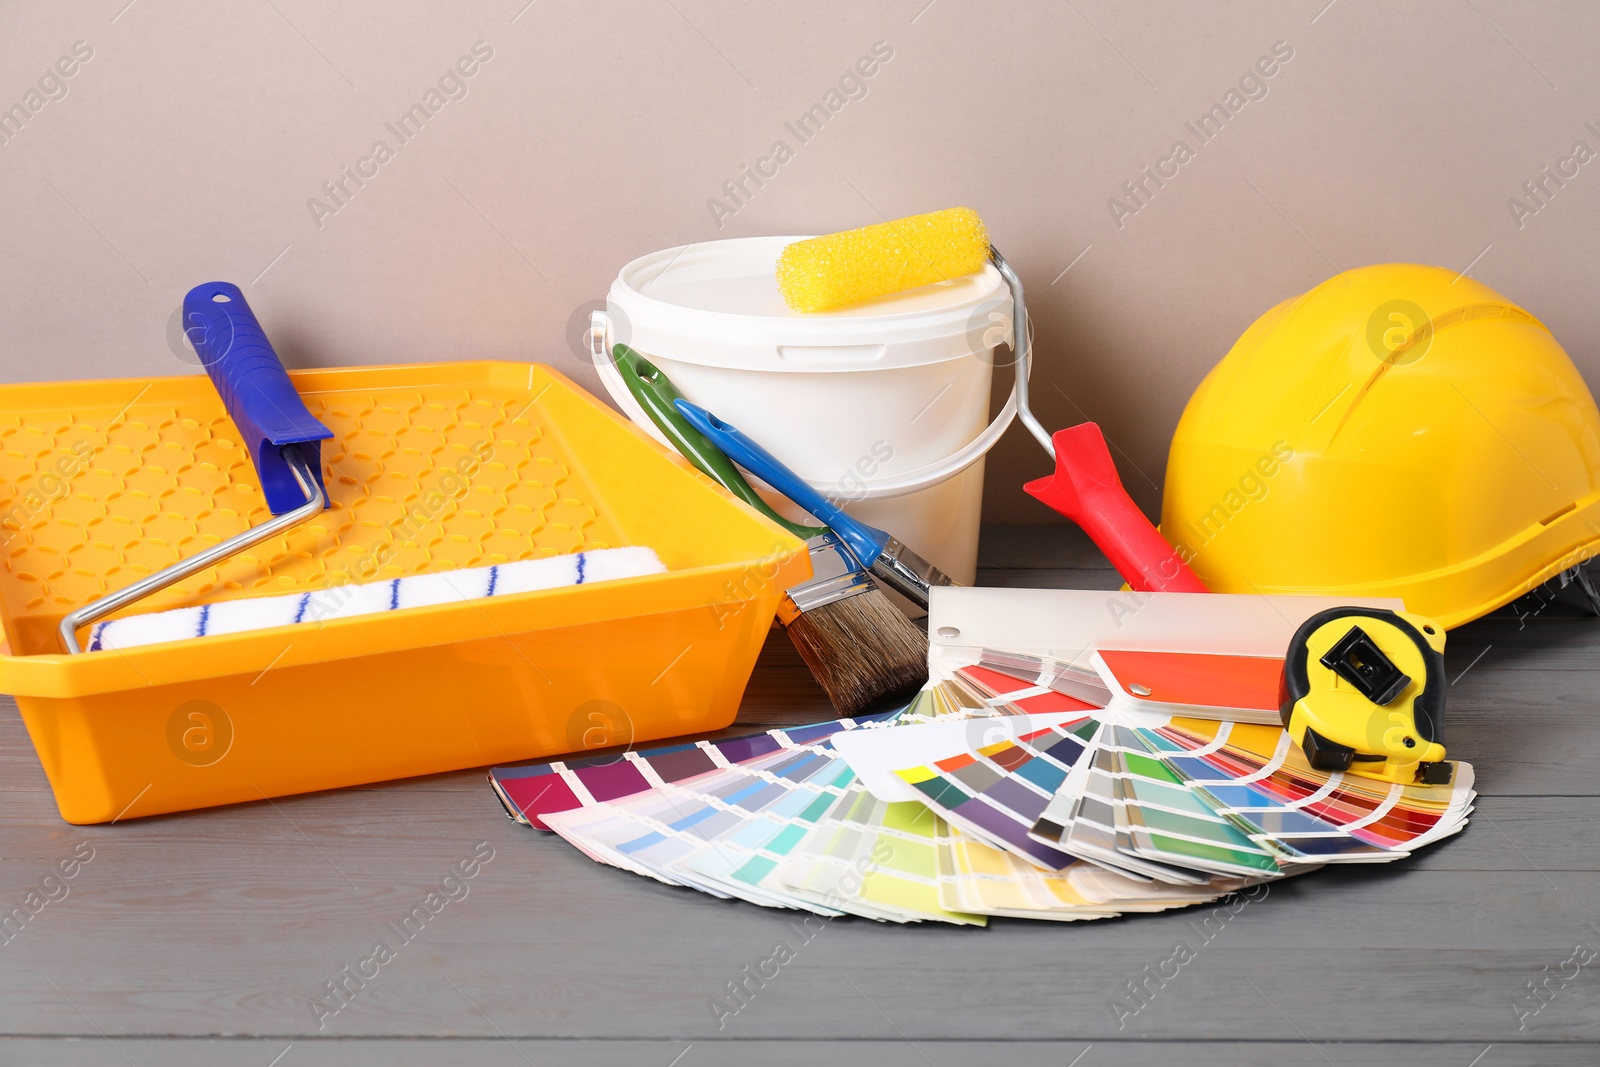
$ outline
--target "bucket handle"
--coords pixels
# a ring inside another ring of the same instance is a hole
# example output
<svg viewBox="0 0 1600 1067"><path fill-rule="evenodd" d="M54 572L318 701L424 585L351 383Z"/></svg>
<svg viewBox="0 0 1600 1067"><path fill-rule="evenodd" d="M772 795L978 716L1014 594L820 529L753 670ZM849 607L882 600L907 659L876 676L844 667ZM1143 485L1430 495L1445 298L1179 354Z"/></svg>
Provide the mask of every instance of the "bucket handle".
<svg viewBox="0 0 1600 1067"><path fill-rule="evenodd" d="M675 444L663 434L649 414L633 395L619 369L613 351L612 322L604 308L591 311L586 338L588 353L597 370L599 378L614 402L633 423L669 449L675 449Z"/></svg>
<svg viewBox="0 0 1600 1067"><path fill-rule="evenodd" d="M1006 431L1017 416L1053 460L1055 451L1051 435L1035 417L1029 404L1029 382L1032 366L1032 331L1020 278L998 251L991 246L989 258L1007 284L1013 303L1012 328L1008 337L1014 354L1015 385L1003 408L984 431L961 449L944 459L874 485L866 492L855 491L854 499L882 499L906 495L945 480L963 471L985 455ZM824 487L825 492L843 487Z"/></svg>
<svg viewBox="0 0 1600 1067"><path fill-rule="evenodd" d="M961 473L984 456L1003 435L1020 412L1024 424L1052 458L1055 454L1050 437L1028 407L1028 380L1031 374L1031 333L1020 279L999 253L991 248L990 259L1006 282L1012 296L1013 312L1009 339L1015 355L1015 386L995 419L973 440L947 457L865 488L813 482L813 487L825 495L852 501L890 499L921 491ZM611 320L603 308L592 312L588 336L589 348L603 383L616 401L635 423L655 434L653 423L631 395L612 358Z"/></svg>

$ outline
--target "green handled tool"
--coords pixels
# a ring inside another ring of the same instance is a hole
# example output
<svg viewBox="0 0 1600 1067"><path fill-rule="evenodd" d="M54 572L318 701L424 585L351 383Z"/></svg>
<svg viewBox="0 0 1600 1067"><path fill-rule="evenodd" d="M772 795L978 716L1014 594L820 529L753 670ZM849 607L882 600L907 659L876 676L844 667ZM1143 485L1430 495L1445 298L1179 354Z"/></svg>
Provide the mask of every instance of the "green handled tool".
<svg viewBox="0 0 1600 1067"><path fill-rule="evenodd" d="M681 415L676 403L687 403L663 371L625 344L612 347L614 363L632 396L663 434L696 468L806 543L813 576L785 591L777 610L778 620L839 713L852 716L873 707L902 704L920 689L926 678L927 637L890 603L847 545L828 527L802 525L786 519L766 503L722 450Z"/></svg>
<svg viewBox="0 0 1600 1067"><path fill-rule="evenodd" d="M826 527L801 525L785 518L766 502L718 447L692 426L678 411L674 404L682 395L664 373L647 359L627 346L619 343L613 346L614 363L631 394L663 434L697 469L801 539L808 540L829 532Z"/></svg>

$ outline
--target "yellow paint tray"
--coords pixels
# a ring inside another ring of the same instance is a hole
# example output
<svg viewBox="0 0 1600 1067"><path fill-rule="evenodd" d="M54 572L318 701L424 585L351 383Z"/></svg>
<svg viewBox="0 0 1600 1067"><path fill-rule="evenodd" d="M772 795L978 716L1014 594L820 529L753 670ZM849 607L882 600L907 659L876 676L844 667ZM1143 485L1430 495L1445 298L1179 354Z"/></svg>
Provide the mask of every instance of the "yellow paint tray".
<svg viewBox="0 0 1600 1067"><path fill-rule="evenodd" d="M731 722L783 590L810 572L803 544L704 478L557 372L539 365L479 362L294 372L290 377L312 413L335 432L322 451L330 507L303 525L138 603L139 612L625 545L649 545L668 567L667 574L73 656L63 653L55 629L66 613L270 517L250 457L207 376L0 386L0 609L8 647L0 658L0 691L14 694L65 820L103 822L719 729Z"/></svg>

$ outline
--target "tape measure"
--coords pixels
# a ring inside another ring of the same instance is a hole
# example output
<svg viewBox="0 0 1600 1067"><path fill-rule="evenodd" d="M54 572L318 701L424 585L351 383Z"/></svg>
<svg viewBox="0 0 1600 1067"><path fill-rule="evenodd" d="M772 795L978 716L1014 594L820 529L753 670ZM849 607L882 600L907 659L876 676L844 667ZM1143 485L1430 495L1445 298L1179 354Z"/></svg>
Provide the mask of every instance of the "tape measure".
<svg viewBox="0 0 1600 1067"><path fill-rule="evenodd" d="M1297 630L1286 653L1279 709L1285 727L1313 768L1338 771L1403 784L1449 784L1452 772L1441 739L1445 689L1443 628L1423 616L1374 608L1340 607L1316 613Z"/></svg>

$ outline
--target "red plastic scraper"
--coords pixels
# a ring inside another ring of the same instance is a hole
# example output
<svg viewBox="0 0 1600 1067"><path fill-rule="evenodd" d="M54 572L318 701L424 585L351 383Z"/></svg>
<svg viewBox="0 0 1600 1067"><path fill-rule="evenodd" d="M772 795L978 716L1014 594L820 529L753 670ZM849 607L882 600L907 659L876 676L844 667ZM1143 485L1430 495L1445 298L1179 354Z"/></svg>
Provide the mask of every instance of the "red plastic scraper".
<svg viewBox="0 0 1600 1067"><path fill-rule="evenodd" d="M1058 431L1052 436L1057 468L1052 475L1024 484L1025 491L1080 525L1134 590L1168 592L1205 592L1209 591L1131 499L1122 484L1100 428L1091 421Z"/></svg>

